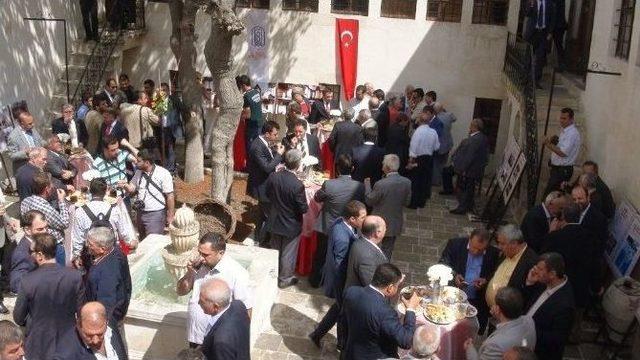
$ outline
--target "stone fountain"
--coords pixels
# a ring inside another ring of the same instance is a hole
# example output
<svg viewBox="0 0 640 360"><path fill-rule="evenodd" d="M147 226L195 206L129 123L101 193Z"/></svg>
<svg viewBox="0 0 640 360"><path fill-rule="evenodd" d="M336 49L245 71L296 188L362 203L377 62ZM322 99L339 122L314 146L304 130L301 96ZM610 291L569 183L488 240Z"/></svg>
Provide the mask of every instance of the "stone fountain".
<svg viewBox="0 0 640 360"><path fill-rule="evenodd" d="M132 297L125 323L125 332L129 350L130 359L151 359L156 360L173 359L180 350L187 347L186 336L187 306L189 296L178 297L175 291L176 281L185 275L188 262L198 257L197 247L200 231L200 224L189 207L184 206L177 210L174 222L169 227L169 235L150 235L141 242L137 250L128 256L133 287ZM251 326L251 345L252 347L260 333L270 327L270 318L271 308L277 297L277 284L278 256L277 251L251 246L228 244L225 256L230 256L247 269L254 298Z"/></svg>

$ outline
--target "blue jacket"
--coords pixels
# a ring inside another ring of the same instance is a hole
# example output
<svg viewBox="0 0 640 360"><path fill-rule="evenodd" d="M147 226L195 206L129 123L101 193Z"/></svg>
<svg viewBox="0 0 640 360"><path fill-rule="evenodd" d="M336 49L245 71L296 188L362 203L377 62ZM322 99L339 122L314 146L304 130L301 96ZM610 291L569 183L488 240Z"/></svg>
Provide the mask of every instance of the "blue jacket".
<svg viewBox="0 0 640 360"><path fill-rule="evenodd" d="M11 291L17 294L19 292L22 278L27 273L35 269L37 266L32 257L30 251L30 241L25 237L23 237L14 250L11 256L10 281L10 287Z"/></svg>
<svg viewBox="0 0 640 360"><path fill-rule="evenodd" d="M343 220L341 216L333 222L328 239L328 245L326 254L326 258L323 270L323 286L325 296L332 298L340 299L342 294L346 277L348 259L350 249L352 244L358 237Z"/></svg>
<svg viewBox="0 0 640 360"><path fill-rule="evenodd" d="M105 306L110 323L117 323L123 319L127 312L131 296L132 286L128 263L125 255L121 252L120 247L116 245L112 252L96 264L90 267L87 279L87 301L99 301Z"/></svg>
<svg viewBox="0 0 640 360"><path fill-rule="evenodd" d="M347 340L345 349L346 359L361 360L392 358L398 358L397 348L409 349L412 345L413 334L415 330L416 315L411 311L407 311L402 324L395 310L388 304L387 299L370 286L365 287L353 286L345 290L342 315L346 317L347 327Z"/></svg>

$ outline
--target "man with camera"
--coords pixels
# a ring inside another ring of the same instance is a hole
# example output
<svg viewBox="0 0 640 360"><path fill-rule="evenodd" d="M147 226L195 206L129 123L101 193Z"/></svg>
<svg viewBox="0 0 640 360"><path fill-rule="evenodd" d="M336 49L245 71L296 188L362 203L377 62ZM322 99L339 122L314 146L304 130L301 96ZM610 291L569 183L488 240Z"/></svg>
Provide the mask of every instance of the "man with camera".
<svg viewBox="0 0 640 360"><path fill-rule="evenodd" d="M118 181L118 186L130 194L137 194L136 200L133 202L132 207L137 213L137 223L140 241L150 234L164 234L164 230L167 225L173 221L175 209L175 197L172 177L169 171L162 167L154 163L154 156L148 150L144 149L138 154L137 169L130 183L123 180Z"/></svg>

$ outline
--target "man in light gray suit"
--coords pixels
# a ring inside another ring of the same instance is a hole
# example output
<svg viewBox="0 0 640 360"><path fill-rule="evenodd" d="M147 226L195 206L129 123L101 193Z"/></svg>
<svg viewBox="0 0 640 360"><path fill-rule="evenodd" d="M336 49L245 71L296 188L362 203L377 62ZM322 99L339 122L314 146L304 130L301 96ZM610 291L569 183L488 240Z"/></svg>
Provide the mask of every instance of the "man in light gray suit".
<svg viewBox="0 0 640 360"><path fill-rule="evenodd" d="M389 262L387 258L382 251L379 246L385 236L386 228L385 220L380 217L371 215L365 218L361 229L362 237L358 240L354 242L349 254L347 269L347 273L344 290L352 286L368 286L371 282L374 272L378 265Z"/></svg>
<svg viewBox="0 0 640 360"><path fill-rule="evenodd" d="M536 337L535 325L533 319L523 314L524 302L522 295L517 289L510 287L505 287L498 290L495 300L496 304L492 306L491 313L498 323L495 330L482 344L477 351L474 346L471 338L467 339L464 344L466 355L468 360L499 360L503 358L503 354L515 346L524 346L531 349L535 349Z"/></svg>
<svg viewBox="0 0 640 360"><path fill-rule="evenodd" d="M28 111L24 105L14 104L12 107L13 116L18 122L18 126L15 127L8 136L7 142L8 150L13 167L14 175L18 168L25 164L29 158L26 150L37 147L45 146L45 142L38 132L34 127L35 121L33 117Z"/></svg>
<svg viewBox="0 0 640 360"><path fill-rule="evenodd" d="M436 118L443 124L441 133L439 136L440 147L434 157L434 164L432 185L439 186L442 184L442 171L444 166L448 160L449 153L453 147L453 140L451 132L453 123L457 120L454 114L447 111L440 102L436 102L432 105L436 114Z"/></svg>
<svg viewBox="0 0 640 360"><path fill-rule="evenodd" d="M411 181L397 173L400 165L400 160L398 156L394 154L389 154L384 156L382 167L385 177L374 184L373 188L366 196L366 202L368 206L372 207L372 215L377 215L382 217L386 221L387 229L386 234L381 244L381 249L390 261L396 237L402 233L403 227L403 208L409 205L411 198Z"/></svg>
<svg viewBox="0 0 640 360"><path fill-rule="evenodd" d="M322 204L322 210L315 224L314 229L317 234L317 247L313 260L312 271L309 277L309 283L314 287L319 287L322 276L322 271L326 257L328 235L331 227L335 220L343 215L346 204L350 201L357 200L364 203L365 191L364 184L360 182L353 180L350 175L353 169L351 158L347 155L341 155L337 157L336 168L338 172L338 177L324 182L320 190L318 190L314 196L314 200Z"/></svg>

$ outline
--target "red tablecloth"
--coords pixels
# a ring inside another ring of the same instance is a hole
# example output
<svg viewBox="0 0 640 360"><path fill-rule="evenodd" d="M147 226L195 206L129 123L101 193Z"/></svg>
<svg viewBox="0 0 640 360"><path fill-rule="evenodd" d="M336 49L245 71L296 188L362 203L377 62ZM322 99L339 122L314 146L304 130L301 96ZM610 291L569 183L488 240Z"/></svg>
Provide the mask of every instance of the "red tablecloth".
<svg viewBox="0 0 640 360"><path fill-rule="evenodd" d="M322 167L324 170L329 172L331 178L335 178L334 169L335 171L334 162L334 155L329 146L328 142L324 142L321 147Z"/></svg>
<svg viewBox="0 0 640 360"><path fill-rule="evenodd" d="M322 207L321 203L316 202L313 198L315 194L320 188L320 186L315 184L311 184L305 187L305 192L306 198L309 208L303 217L302 233L301 233L300 237L298 253L296 265L296 272L303 276L309 275L311 271L314 256L317 246L317 240L316 233L313 229L315 223L320 213Z"/></svg>
<svg viewBox="0 0 640 360"><path fill-rule="evenodd" d="M246 153L245 136L245 132L246 126L245 121L240 121L237 131L235 135L233 145L234 167L234 171L244 171L246 166Z"/></svg>

